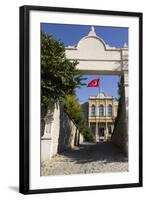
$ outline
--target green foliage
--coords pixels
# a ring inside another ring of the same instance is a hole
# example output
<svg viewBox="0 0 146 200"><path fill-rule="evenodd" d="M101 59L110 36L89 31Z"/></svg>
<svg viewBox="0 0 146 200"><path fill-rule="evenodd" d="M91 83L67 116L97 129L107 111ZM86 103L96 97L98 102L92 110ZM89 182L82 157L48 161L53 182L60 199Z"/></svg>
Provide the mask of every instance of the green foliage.
<svg viewBox="0 0 146 200"><path fill-rule="evenodd" d="M122 90L121 92L122 86L122 82L121 84L122 80L122 77L118 83L118 101L120 99L121 95L121 94Z"/></svg>
<svg viewBox="0 0 146 200"><path fill-rule="evenodd" d="M88 127L84 127L83 131L83 135L87 142L88 141L95 142L95 138L93 134L92 134L90 129Z"/></svg>
<svg viewBox="0 0 146 200"><path fill-rule="evenodd" d="M82 86L82 80L81 75L77 69L76 70L77 61L72 62L67 59L65 55L65 49L63 43L54 39L53 37L43 32L41 32L41 106L43 113L43 115L45 115L48 105L51 102L55 103L63 99L66 95L70 94L74 94L74 92L75 88L80 86L81 84Z"/></svg>
<svg viewBox="0 0 146 200"><path fill-rule="evenodd" d="M120 115L122 111L122 87L123 77L122 75L118 83L118 104L119 102L118 106L117 117L115 119L114 123L114 127L116 127L118 122L118 118ZM115 128L114 129L115 131Z"/></svg>
<svg viewBox="0 0 146 200"><path fill-rule="evenodd" d="M86 140L91 141L93 140L92 134L91 134L89 129L85 127L84 126L84 122L81 110L81 106L78 100L76 99L75 94L75 88L79 87L86 84L82 83L83 79L81 74L80 74L79 70L76 69L77 61L72 61L72 62L67 59L65 55L65 48L62 42L56 40L51 36L43 32L41 32L41 112L42 118L45 116L49 105L62 101L64 102L65 109L76 124L76 125L80 131L84 136Z"/></svg>
<svg viewBox="0 0 146 200"><path fill-rule="evenodd" d="M75 122L75 123L80 124L82 121L81 106L78 100L77 100L75 95L67 95L64 101L64 107L71 117Z"/></svg>
<svg viewBox="0 0 146 200"><path fill-rule="evenodd" d="M84 119L81 111L82 111L81 105L80 104L75 95L67 95L64 101L64 107L66 111L67 111L69 115L75 123L78 128L83 135L85 139L85 140L90 141L94 141L94 137L89 128L87 127L85 127L84 123Z"/></svg>

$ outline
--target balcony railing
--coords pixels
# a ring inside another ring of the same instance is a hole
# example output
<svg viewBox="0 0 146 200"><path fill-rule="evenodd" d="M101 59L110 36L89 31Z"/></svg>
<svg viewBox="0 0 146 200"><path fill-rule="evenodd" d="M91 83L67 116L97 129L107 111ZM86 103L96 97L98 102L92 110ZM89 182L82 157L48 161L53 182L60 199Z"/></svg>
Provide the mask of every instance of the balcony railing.
<svg viewBox="0 0 146 200"><path fill-rule="evenodd" d="M99 117L97 118L106 117L115 117L112 115L90 115L87 117Z"/></svg>
<svg viewBox="0 0 146 200"><path fill-rule="evenodd" d="M98 116L100 115L96 116L98 115L94 116L96 115L92 116L88 116L88 120L93 119L100 119L104 120L105 119L110 119L112 120L116 117L112 116L107 116L109 115L103 116Z"/></svg>

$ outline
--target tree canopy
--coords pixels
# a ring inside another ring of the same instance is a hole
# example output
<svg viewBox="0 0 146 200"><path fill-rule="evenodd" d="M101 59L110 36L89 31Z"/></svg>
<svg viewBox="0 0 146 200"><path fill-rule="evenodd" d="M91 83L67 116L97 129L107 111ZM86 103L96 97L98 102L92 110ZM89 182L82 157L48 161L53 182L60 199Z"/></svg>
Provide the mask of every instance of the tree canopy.
<svg viewBox="0 0 146 200"><path fill-rule="evenodd" d="M79 87L82 85L87 85L82 82L85 78L82 78L82 76L79 71L79 70L76 69L77 61L71 61L66 58L65 52L65 48L63 43L55 39L51 36L46 33L42 32L41 33L41 113L42 119L44 118L47 112L48 106L53 103L53 104L58 102L61 101L64 103L66 111L67 111L70 116L74 121L79 129L88 141L89 140L93 140L93 137L90 132L89 128L85 127L84 128L83 118L81 110L81 106L75 95L75 88Z"/></svg>
<svg viewBox="0 0 146 200"><path fill-rule="evenodd" d="M82 124L84 122L82 121L83 119L82 117L81 106L75 95L67 95L64 101L64 106L68 113L74 121L78 124Z"/></svg>
<svg viewBox="0 0 146 200"><path fill-rule="evenodd" d="M76 69L77 61L70 61L66 58L64 45L62 42L58 41L51 36L46 33L42 32L41 33L41 106L47 110L47 107L50 102L57 102L63 99L66 95L70 94L74 94L75 91L74 91L76 87L78 87L82 84L82 80L80 72Z"/></svg>

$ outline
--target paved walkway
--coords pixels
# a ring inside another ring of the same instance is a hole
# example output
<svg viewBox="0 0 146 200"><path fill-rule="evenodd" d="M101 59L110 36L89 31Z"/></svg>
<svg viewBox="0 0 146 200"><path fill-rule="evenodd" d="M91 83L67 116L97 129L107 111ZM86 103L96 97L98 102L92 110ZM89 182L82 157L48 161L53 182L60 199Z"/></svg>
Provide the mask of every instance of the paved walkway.
<svg viewBox="0 0 146 200"><path fill-rule="evenodd" d="M126 157L111 143L109 142L102 142L100 143L85 143L81 145L73 150L67 151L57 155L50 160L44 161L41 165L41 175L45 176L50 175L62 175L69 174L90 173L96 173L111 172L115 172L128 171L128 161Z"/></svg>

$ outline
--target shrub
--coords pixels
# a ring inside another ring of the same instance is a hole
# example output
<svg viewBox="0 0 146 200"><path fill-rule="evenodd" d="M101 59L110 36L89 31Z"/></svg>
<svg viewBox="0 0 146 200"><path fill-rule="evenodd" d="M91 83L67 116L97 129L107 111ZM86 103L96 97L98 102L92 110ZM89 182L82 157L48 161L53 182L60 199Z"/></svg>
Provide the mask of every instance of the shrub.
<svg viewBox="0 0 146 200"><path fill-rule="evenodd" d="M95 138L93 134L91 132L89 128L85 127L84 126L82 133L86 141L95 142Z"/></svg>

